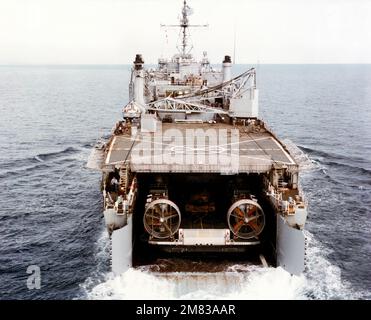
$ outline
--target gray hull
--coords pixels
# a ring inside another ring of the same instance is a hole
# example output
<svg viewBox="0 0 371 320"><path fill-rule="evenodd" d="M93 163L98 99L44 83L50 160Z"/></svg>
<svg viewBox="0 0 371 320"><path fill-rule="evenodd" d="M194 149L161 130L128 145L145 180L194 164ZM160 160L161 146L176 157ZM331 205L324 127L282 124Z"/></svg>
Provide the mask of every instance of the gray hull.
<svg viewBox="0 0 371 320"><path fill-rule="evenodd" d="M120 229L114 230L111 236L112 254L112 270L116 276L128 270L132 265L132 216L128 217L127 225Z"/></svg>
<svg viewBox="0 0 371 320"><path fill-rule="evenodd" d="M280 266L290 273L296 275L300 275L304 270L305 238L302 230L300 230L290 227L284 218L277 214L277 265Z"/></svg>

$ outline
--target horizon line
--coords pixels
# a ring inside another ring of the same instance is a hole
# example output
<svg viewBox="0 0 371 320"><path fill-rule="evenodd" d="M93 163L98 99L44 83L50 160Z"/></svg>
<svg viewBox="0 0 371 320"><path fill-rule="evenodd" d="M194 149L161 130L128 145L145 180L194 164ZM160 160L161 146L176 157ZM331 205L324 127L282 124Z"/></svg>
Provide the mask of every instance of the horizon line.
<svg viewBox="0 0 371 320"><path fill-rule="evenodd" d="M36 66L34 67L41 66L62 66L60 67L67 66L131 66L133 63L97 63L93 64L89 63L26 63L12 63L8 64L0 64L0 67L18 67L27 66L31 67ZM265 63L255 62L253 63L249 62L244 63L237 63L232 65L370 65L371 62L355 62L333 63L286 63ZM156 65L159 63L146 63L143 65ZM220 65L223 63L211 63L211 65Z"/></svg>

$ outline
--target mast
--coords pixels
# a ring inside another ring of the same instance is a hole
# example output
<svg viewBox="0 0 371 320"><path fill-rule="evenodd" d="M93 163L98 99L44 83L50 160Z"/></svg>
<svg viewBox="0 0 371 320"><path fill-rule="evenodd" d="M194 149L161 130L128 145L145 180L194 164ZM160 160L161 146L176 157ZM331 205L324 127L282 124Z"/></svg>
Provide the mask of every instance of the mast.
<svg viewBox="0 0 371 320"><path fill-rule="evenodd" d="M187 7L186 0L184 0L184 5L182 11L182 16L181 21L180 21L183 34L182 45L182 56L185 56L186 52L187 42L187 34L188 22Z"/></svg>
<svg viewBox="0 0 371 320"><path fill-rule="evenodd" d="M180 52L182 58L186 58L188 53L192 50L192 46L190 49L187 48L188 46L189 33L188 30L189 27L207 27L208 25L209 24L201 25L191 25L190 26L188 17L193 13L193 10L187 4L186 0L183 1L183 6L180 19L179 24L175 25L165 25L161 24L161 27L180 27L181 29L181 48L177 47Z"/></svg>

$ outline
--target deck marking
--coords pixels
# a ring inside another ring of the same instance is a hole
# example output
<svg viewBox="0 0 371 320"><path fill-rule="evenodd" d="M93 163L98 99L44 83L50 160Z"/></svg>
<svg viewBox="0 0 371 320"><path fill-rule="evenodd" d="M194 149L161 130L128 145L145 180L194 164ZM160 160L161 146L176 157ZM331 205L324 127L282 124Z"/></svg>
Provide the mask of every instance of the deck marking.
<svg viewBox="0 0 371 320"><path fill-rule="evenodd" d="M110 160L113 147L116 140L116 137L118 136L114 136L114 137L111 144L106 160L106 164L109 164L110 163L109 159Z"/></svg>
<svg viewBox="0 0 371 320"><path fill-rule="evenodd" d="M278 146L290 161L291 164L296 164L296 163L293 159L290 154L289 154L285 151L280 143L279 144L277 140L272 138L273 140Z"/></svg>

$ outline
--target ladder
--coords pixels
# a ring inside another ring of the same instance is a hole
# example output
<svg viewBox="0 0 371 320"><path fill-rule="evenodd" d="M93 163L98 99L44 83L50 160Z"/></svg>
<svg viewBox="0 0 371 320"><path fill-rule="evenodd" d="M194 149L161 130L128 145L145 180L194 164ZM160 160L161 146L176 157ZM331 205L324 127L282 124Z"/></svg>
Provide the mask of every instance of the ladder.
<svg viewBox="0 0 371 320"><path fill-rule="evenodd" d="M125 197L126 196L130 181L129 180L129 171L130 171L128 163L125 163L120 169L120 176L119 185L120 191L119 193Z"/></svg>
<svg viewBox="0 0 371 320"><path fill-rule="evenodd" d="M284 180L281 175L280 178L278 180L278 187L281 188L284 186Z"/></svg>

